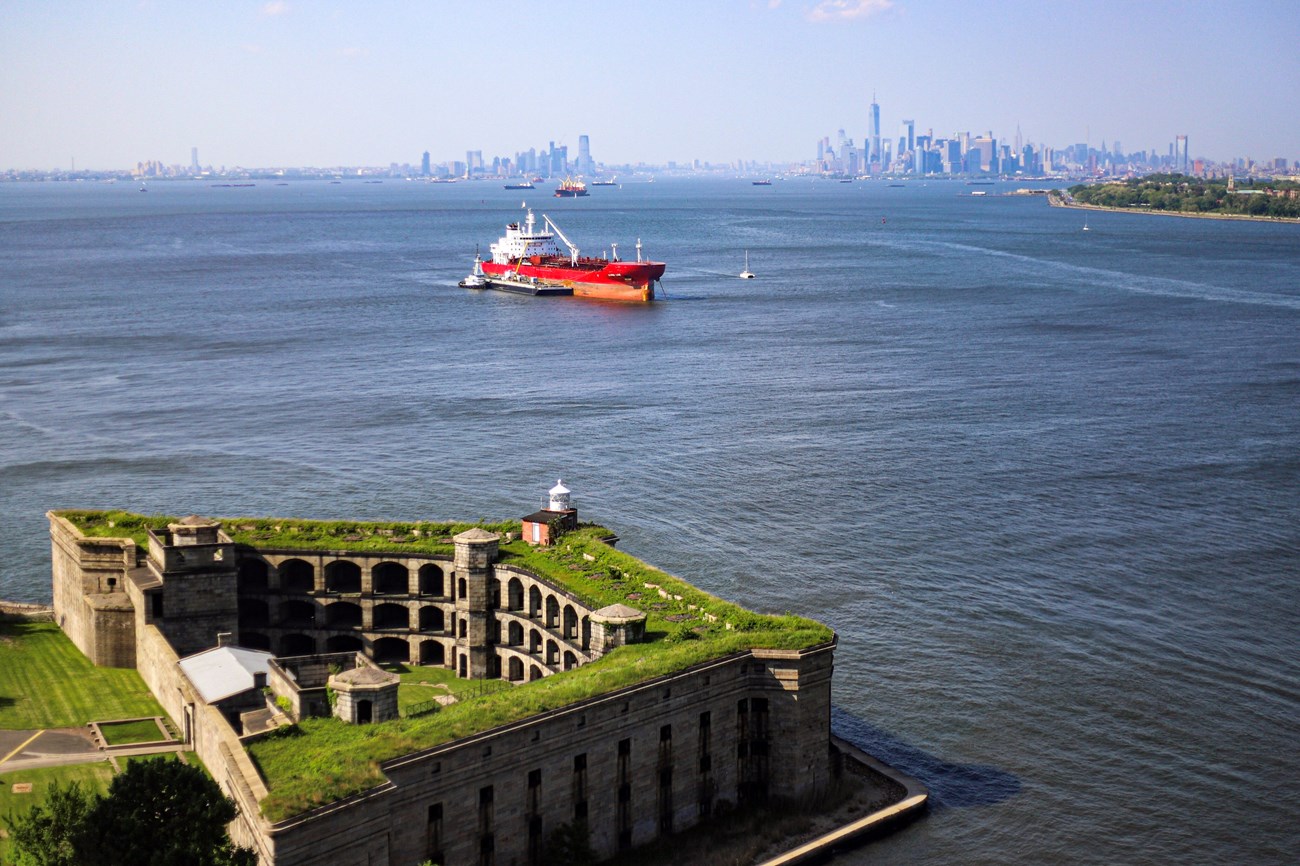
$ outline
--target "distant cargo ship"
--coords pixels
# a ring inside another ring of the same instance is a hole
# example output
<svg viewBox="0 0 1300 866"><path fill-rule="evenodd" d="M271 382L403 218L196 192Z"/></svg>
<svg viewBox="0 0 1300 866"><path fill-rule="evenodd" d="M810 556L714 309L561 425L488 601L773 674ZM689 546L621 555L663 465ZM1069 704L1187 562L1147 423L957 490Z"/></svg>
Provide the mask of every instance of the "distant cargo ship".
<svg viewBox="0 0 1300 866"><path fill-rule="evenodd" d="M554 197L579 197L590 195L584 182L570 178L565 178L554 191Z"/></svg>
<svg viewBox="0 0 1300 866"><path fill-rule="evenodd" d="M617 178L616 176L608 180L596 180L592 182L592 186L617 186Z"/></svg>
<svg viewBox="0 0 1300 866"><path fill-rule="evenodd" d="M531 182L525 181L521 183L509 184L505 184L504 188L508 190L528 190L535 189L535 185Z"/></svg>
<svg viewBox="0 0 1300 866"><path fill-rule="evenodd" d="M666 268L665 262L642 261L640 240L636 241L637 261L619 261L616 244L611 245L613 252L610 259L580 256L580 251L544 213L544 226L538 230L533 213L529 208L525 221L508 223L505 235L490 245L491 260L481 262L475 269L492 288L529 294L572 294L579 297L633 301L650 301L654 299L654 283L661 278ZM557 235L567 248L567 255L556 242Z"/></svg>

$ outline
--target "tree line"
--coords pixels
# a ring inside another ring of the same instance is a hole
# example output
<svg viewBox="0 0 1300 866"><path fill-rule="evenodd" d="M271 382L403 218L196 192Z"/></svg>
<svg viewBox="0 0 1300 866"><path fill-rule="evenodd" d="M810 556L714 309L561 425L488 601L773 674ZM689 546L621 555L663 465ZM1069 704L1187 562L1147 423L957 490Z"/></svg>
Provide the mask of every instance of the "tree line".
<svg viewBox="0 0 1300 866"><path fill-rule="evenodd" d="M1234 191L1229 191L1227 179L1207 179L1178 174L1153 174L1145 177L1094 185L1082 184L1071 187L1068 191L1076 203L1118 208L1190 213L1223 214L1300 219L1300 185L1292 181L1236 183Z"/></svg>

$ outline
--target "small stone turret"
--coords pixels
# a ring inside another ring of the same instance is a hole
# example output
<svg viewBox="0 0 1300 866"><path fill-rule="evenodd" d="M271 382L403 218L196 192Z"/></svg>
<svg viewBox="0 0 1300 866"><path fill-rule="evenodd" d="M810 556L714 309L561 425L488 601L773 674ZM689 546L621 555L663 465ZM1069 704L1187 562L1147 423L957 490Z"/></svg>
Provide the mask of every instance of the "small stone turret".
<svg viewBox="0 0 1300 866"><path fill-rule="evenodd" d="M336 699L333 714L344 721L354 724L365 724L398 718L398 689L400 677L367 663L329 677L328 684L335 691Z"/></svg>

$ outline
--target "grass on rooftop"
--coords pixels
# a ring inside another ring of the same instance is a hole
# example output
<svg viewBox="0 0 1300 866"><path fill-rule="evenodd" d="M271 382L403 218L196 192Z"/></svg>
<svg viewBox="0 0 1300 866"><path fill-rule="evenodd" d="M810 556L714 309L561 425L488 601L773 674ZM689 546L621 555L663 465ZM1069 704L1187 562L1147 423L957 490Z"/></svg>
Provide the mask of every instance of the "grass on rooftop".
<svg viewBox="0 0 1300 866"><path fill-rule="evenodd" d="M136 670L94 666L54 623L0 620L0 728L15 730L81 726L91 721L161 715L163 711Z"/></svg>

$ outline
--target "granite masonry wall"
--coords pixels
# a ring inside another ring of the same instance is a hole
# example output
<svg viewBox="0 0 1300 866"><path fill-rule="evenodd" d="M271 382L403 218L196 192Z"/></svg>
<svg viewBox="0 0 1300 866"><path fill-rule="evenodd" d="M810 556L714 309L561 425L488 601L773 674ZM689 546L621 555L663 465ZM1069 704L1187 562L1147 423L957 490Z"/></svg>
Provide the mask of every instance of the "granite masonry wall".
<svg viewBox="0 0 1300 866"><path fill-rule="evenodd" d="M705 820L726 801L799 799L823 792L830 781L829 722L833 643L803 651L760 651L743 653L383 764L389 782L361 795L264 828L276 864L299 866L359 864L415 864L430 859L445 866L531 863L546 836L561 825L585 819L593 848L602 859Z"/></svg>

